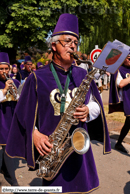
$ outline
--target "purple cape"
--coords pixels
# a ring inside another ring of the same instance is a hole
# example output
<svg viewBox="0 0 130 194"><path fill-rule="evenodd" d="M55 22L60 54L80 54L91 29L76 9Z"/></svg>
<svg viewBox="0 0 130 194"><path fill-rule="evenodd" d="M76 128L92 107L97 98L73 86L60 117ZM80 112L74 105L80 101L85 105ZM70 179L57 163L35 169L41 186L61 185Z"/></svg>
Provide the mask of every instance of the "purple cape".
<svg viewBox="0 0 130 194"><path fill-rule="evenodd" d="M15 111L12 124L11 129L6 148L8 155L12 157L17 157L26 158L28 164L31 168L35 168L35 161L37 158L37 153L34 147L32 135L36 122L37 115L38 113L39 131L44 134L48 135L52 134L60 120L60 116L55 114L55 108L58 102L58 96L57 89L57 85L50 69L50 65L48 65L30 75L26 81L20 98ZM75 152L71 154L64 164L55 178L51 181L43 180L43 185L57 186L62 186L63 192L86 192L98 188L99 182L92 152L91 146L89 150L85 155L79 155ZM103 107L100 96L94 81L92 81L91 86L92 91L95 99L101 108L101 114L98 119L99 119L100 124L102 132L102 136L104 141L104 153L109 153L111 149L108 131L104 114ZM72 91L75 87L79 87L82 80L86 74L85 70L75 66L72 66L72 77L69 84L70 96L72 95ZM57 67L55 67L62 86L64 87L66 79L67 73L61 69ZM71 126L70 133L79 126L84 127L87 131L87 124L80 122L78 126ZM89 100L90 94L90 89L86 97L85 103L87 104ZM98 124L95 129L98 131ZM54 100L54 104L50 101ZM55 93L55 95L51 94Z"/></svg>
<svg viewBox="0 0 130 194"><path fill-rule="evenodd" d="M123 113L127 116L130 115L130 97L129 99L130 93L130 86L129 84L124 87L123 86L122 92L123 90L123 102L120 101L119 97L119 93L118 88L116 82L117 77L118 73L118 71L119 71L123 79L127 78L126 77L126 74L130 74L130 68L123 65L124 66L121 66L117 72L113 75L111 75L110 89L109 96L109 113L121 111L119 112L125 112Z"/></svg>
<svg viewBox="0 0 130 194"><path fill-rule="evenodd" d="M20 70L19 73L22 80L23 80L30 75L30 72L28 72L24 69L25 70Z"/></svg>
<svg viewBox="0 0 130 194"><path fill-rule="evenodd" d="M7 138L9 133L11 123L14 111L17 101L11 101L5 100L1 102L0 103L0 145L6 145ZM0 80L0 89L4 89L5 85L5 81ZM17 80L13 80L15 84L17 87L17 89L20 83Z"/></svg>

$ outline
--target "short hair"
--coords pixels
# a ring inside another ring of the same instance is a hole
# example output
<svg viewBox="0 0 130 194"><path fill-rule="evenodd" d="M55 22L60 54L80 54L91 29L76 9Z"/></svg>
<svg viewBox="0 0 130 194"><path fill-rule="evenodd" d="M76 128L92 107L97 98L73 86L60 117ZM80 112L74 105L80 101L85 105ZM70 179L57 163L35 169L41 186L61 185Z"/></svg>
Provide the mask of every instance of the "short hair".
<svg viewBox="0 0 130 194"><path fill-rule="evenodd" d="M61 35L57 35L52 37L48 40L47 44L49 49L51 49L53 53L52 46L52 43L55 42L56 43L59 39Z"/></svg>

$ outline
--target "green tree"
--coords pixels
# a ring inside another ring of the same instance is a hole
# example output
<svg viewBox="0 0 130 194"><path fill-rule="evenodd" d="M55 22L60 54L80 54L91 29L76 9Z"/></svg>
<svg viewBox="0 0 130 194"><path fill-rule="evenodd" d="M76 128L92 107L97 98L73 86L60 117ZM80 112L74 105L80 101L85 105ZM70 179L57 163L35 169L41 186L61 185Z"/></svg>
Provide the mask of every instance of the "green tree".
<svg viewBox="0 0 130 194"><path fill-rule="evenodd" d="M97 16L97 18L93 20L93 22L89 29L90 29L89 34L83 34L81 39L82 41L81 47L80 48L82 52L86 52L87 53L91 51L91 50L95 48L95 45L99 45L100 48L104 48L103 47L108 41L112 41L115 39L117 39L124 43L128 45L130 44L130 39L129 35L130 27L130 23L129 19L130 15L130 3L128 0L118 1L117 0L109 1L105 0L107 1L104 1L104 5L100 7L100 9L99 11L97 7L95 10L95 12Z"/></svg>
<svg viewBox="0 0 130 194"><path fill-rule="evenodd" d="M130 43L129 33L130 29L129 13L130 7L130 2L127 0L123 0L121 1L115 0L110 1L108 0L59 0L1 0L0 13L0 51L4 51L8 52L12 62L16 56L17 50L22 50L26 51L30 48L34 48L35 47L44 51L47 49L45 44L48 32L53 31L55 25L59 17L63 13L69 13L76 14L79 19L79 27L81 39L80 39L82 43L80 48L82 52L87 52L94 48L94 44L98 44L101 49L108 40L113 41L115 38L127 44Z"/></svg>

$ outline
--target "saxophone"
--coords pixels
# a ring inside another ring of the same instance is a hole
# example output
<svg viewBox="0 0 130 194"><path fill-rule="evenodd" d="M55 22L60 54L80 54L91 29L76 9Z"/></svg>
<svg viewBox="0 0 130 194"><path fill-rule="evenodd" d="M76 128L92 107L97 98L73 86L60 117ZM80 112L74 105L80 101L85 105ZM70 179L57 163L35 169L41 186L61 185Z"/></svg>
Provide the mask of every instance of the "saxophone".
<svg viewBox="0 0 130 194"><path fill-rule="evenodd" d="M49 136L49 141L53 143L53 147L51 152L47 155L42 156L40 155L36 161L37 164L39 164L39 168L36 173L38 177L41 177L49 181L53 179L57 174L64 163L71 153L75 151L75 152L79 154L83 154L87 152L90 146L90 139L88 134L86 130L82 128L76 128L73 132L71 136L69 135L69 131L72 125L77 125L79 122L79 120L74 118L73 114L78 106L82 106L85 100L86 95L90 87L90 84L93 79L95 74L97 71L97 69L93 69L89 74L88 73L82 81L75 94L72 100L61 119L53 133Z"/></svg>

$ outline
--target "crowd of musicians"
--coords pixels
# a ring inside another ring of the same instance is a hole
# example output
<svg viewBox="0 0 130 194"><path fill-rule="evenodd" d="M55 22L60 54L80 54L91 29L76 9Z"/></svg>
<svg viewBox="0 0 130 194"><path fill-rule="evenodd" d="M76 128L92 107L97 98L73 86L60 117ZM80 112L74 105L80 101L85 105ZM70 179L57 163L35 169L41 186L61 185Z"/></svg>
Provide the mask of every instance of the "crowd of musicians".
<svg viewBox="0 0 130 194"><path fill-rule="evenodd" d="M37 68L34 68L31 57L26 55L24 60L21 64L19 69L16 64L11 65L9 59L8 53L0 52L0 143L3 152L2 157L2 164L0 172L2 173L9 184L13 186L20 186L15 176L15 169L14 162L15 158L22 158L26 160L29 169L36 169L37 167L35 162L39 154L42 156L46 155L52 151L53 147L53 142L50 141L49 137L54 131L71 101L77 89L80 85L86 74L93 70L91 63L82 64L75 61L72 53L77 51L79 40L78 19L75 15L69 14L62 14L59 19L50 40L50 47L53 54L52 59L48 64L44 65L40 62L37 63ZM81 155L74 152L69 156L54 179L50 181L43 178L42 185L45 186L62 186L62 193L88 193L93 191L99 187L99 181L91 146L85 154ZM77 106L73 114L73 118L79 120L79 124L76 126L73 124L69 132L70 136L77 127L82 127L89 133L90 139L95 139L103 142L103 153L107 154L111 152L111 148L109 134L105 116L101 97L95 80L92 80L83 105ZM118 140L115 146L116 150L123 152L127 154L128 152L122 143L129 130L130 120L129 96L130 90L130 55L128 55L123 64L114 75L106 74L103 77L107 85L106 77L110 77L109 102L109 113L120 111L124 112L126 119ZM81 57L86 57L82 55Z"/></svg>

